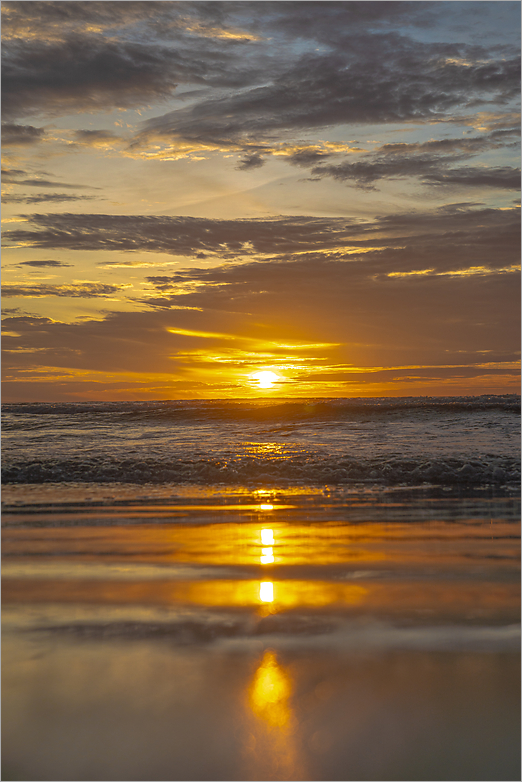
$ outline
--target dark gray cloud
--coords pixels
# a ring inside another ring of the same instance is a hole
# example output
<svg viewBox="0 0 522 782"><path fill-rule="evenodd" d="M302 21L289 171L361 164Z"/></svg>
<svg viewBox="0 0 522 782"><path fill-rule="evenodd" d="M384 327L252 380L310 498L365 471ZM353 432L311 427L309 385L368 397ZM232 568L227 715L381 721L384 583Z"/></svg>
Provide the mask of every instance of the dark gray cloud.
<svg viewBox="0 0 522 782"><path fill-rule="evenodd" d="M1 141L3 146L23 146L40 142L45 134L44 129L35 127L30 125L19 125L11 123L2 123L1 131L2 135Z"/></svg>
<svg viewBox="0 0 522 782"><path fill-rule="evenodd" d="M86 111L101 110L113 107L126 108L165 98L175 89L177 82L171 68L166 67L169 53L155 52L141 44L110 42L91 36L71 36L67 41L51 42L17 40L13 43L7 42L3 48L4 62L2 73L3 112L6 117L17 117L40 113L55 115L80 110Z"/></svg>
<svg viewBox="0 0 522 782"><path fill-rule="evenodd" d="M118 140L119 138L116 134L108 130L85 130L76 130L73 135L76 142L83 145L88 146L95 145L101 142Z"/></svg>
<svg viewBox="0 0 522 782"><path fill-rule="evenodd" d="M3 232L5 241L46 249L135 251L154 252L193 257L212 253L224 259L262 255L276 261L294 266L296 260L304 254L315 262L326 253L332 260L355 263L376 260L383 266L375 267L375 272L434 268L440 270L480 265L496 268L519 262L520 231L519 211L515 209L486 209L467 204L455 204L428 212L410 212L385 216L365 222L340 218L286 217L267 219L217 220L189 217L64 214L31 215L26 217L35 230L20 229Z"/></svg>
<svg viewBox="0 0 522 782"><path fill-rule="evenodd" d="M502 105L519 94L520 66L518 57L506 57L454 44L421 44L398 34L367 34L347 38L343 50L326 53L307 53L267 84L222 97L203 100L196 104L146 121L142 136L189 139L193 141L229 144L279 137L287 132L342 124L379 123L441 119L458 109L485 103Z"/></svg>
<svg viewBox="0 0 522 782"><path fill-rule="evenodd" d="M331 154L313 149L303 149L290 155L287 159L290 164L300 167L309 168L331 157Z"/></svg>
<svg viewBox="0 0 522 782"><path fill-rule="evenodd" d="M388 27L423 27L432 23L436 19L437 2L406 2L399 0L376 0L370 3L355 0L351 2L288 2L284 4L273 2L264 3L262 8L265 24L285 33L290 37L297 37L305 39L312 39L327 45L337 45L347 32L357 28L378 30Z"/></svg>
<svg viewBox="0 0 522 782"><path fill-rule="evenodd" d="M16 2L5 2L2 9L4 13L3 23L4 33L8 33L12 36L23 36L29 26L39 28L43 37L53 33L95 24L105 30L111 30L144 19L147 13L159 13L163 3L153 2L119 2L115 3L101 2L52 2L20 0Z"/></svg>
<svg viewBox="0 0 522 782"><path fill-rule="evenodd" d="M423 154L431 155L466 154L470 155L493 149L497 149L519 143L520 127L516 126L473 137L446 138L424 142L384 144L376 150L376 154L384 156Z"/></svg>
<svg viewBox="0 0 522 782"><path fill-rule="evenodd" d="M437 184L514 189L520 189L520 170L508 167L464 166L452 169L453 165L470 160L476 155L487 150L496 149L517 144L515 140L520 132L518 127L475 137L451 138L415 143L399 143L383 145L373 152L355 160L351 156L340 163L325 165L321 163L312 167L312 173L316 178L331 177L339 181L353 180L360 187L373 187L373 183L379 179L414 177L428 184Z"/></svg>
<svg viewBox="0 0 522 782"><path fill-rule="evenodd" d="M4 3L6 41L3 46L2 90L3 96L2 109L5 117L14 118L37 114L55 116L73 111L97 111L145 106L171 98L179 83L232 88L258 83L266 76L268 65L263 54L264 69L256 48L245 58L242 51L250 43L248 35L232 34L227 38L228 29L218 17L224 14L212 13L206 3L106 2L72 2L44 3Z"/></svg>
<svg viewBox="0 0 522 782"><path fill-rule="evenodd" d="M373 156L369 159L361 160L354 162L345 161L337 165L322 165L312 169L312 174L319 178L328 176L340 181L354 180L359 186L367 186L380 179L387 178L420 177L425 177L440 164L448 163L448 158L444 161L437 157L429 156L412 156L402 155L398 157ZM451 160L455 160L454 155Z"/></svg>
<svg viewBox="0 0 522 782"><path fill-rule="evenodd" d="M29 196L4 195L1 200L5 203L18 203L33 204L47 202L60 202L83 201L97 199L99 200L99 197L83 195L72 195L56 193L42 194L43 193Z"/></svg>
<svg viewBox="0 0 522 782"><path fill-rule="evenodd" d="M3 183L25 186L36 187L58 187L70 189L99 189L99 188L87 185L76 183L74 184L61 182L40 178L39 177L23 179L16 178L28 172L22 170L8 169L2 169L2 179Z"/></svg>
<svg viewBox="0 0 522 782"><path fill-rule="evenodd" d="M265 158L256 153L254 154L247 155L239 161L239 165L236 167L240 170L249 170L262 167L265 163Z"/></svg>
<svg viewBox="0 0 522 782"><path fill-rule="evenodd" d="M225 254L242 252L279 253L329 248L360 238L366 229L353 221L303 217L260 220L216 220L203 218L129 215L105 215L50 214L29 216L30 221L40 230L5 231L6 240L30 242L33 246L76 249L160 252L183 255L195 255L202 252Z"/></svg>
<svg viewBox="0 0 522 782"><path fill-rule="evenodd" d="M134 36L145 33L147 38L192 36L197 39L201 36L207 37L213 33L234 32L230 26L238 23L245 14L250 20L256 4L228 2L193 2L182 0L176 2L149 0L119 0L113 3L102 0L90 0L86 2L71 0L46 1L22 0L18 2L6 2L1 5L4 13L3 26L4 32L10 37L23 37L28 28L37 29L43 39L87 28L109 33L113 37L124 32Z"/></svg>
<svg viewBox="0 0 522 782"><path fill-rule="evenodd" d="M12 181L12 178L16 176L21 176L27 174L27 171L20 169L6 169L2 168L1 171L2 180L5 182L8 181Z"/></svg>
<svg viewBox="0 0 522 782"><path fill-rule="evenodd" d="M55 285L48 285L44 284L34 285L4 285L2 289L2 295L7 298L14 297L43 297L47 296L68 297L91 298L107 296L112 296L122 289L123 285L111 285L94 282L86 282L86 283Z"/></svg>
<svg viewBox="0 0 522 782"><path fill-rule="evenodd" d="M21 262L16 265L23 266L28 266L38 268L47 268L70 267L73 265L54 260L31 260Z"/></svg>
<svg viewBox="0 0 522 782"><path fill-rule="evenodd" d="M423 181L430 184L443 185L454 185L466 187L488 187L520 190L521 180L521 170L509 167L486 168L482 167L461 167L456 169L439 172L432 172L424 176Z"/></svg>
<svg viewBox="0 0 522 782"><path fill-rule="evenodd" d="M7 117L21 117L33 113L55 115L76 110L90 111L144 106L173 97L177 84L217 88L215 97L202 96L196 104L148 121L140 140L157 134L213 143L230 144L300 129L348 123L373 123L442 118L458 108L482 103L503 105L519 93L519 70L516 57L508 46L489 48L463 43L432 43L416 40L405 33L432 26L441 16L441 2L288 2L284 3L176 2L65 2L4 3L6 40L3 49L3 109ZM480 14L480 3L470 3L468 19Z"/></svg>
<svg viewBox="0 0 522 782"><path fill-rule="evenodd" d="M449 162L455 158L442 160L438 158L417 156L413 157L402 156L394 159L377 158L369 162L361 161L353 163L345 162L338 165L330 165L312 168L312 174L319 178L329 176L340 181L354 180L359 186L372 186L373 182L384 178L393 179L417 176L425 184L448 185L455 185L469 187L489 187L520 190L520 169L505 167L490 168L469 166L451 169L447 167Z"/></svg>

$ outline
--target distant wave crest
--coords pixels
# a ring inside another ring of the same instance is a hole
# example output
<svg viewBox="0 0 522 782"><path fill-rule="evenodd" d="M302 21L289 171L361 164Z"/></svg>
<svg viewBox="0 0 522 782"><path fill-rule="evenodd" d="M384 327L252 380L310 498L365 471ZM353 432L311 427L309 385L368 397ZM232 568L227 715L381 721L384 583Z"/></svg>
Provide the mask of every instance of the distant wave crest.
<svg viewBox="0 0 522 782"><path fill-rule="evenodd" d="M126 417L132 420L154 418L225 420L247 418L264 420L269 419L301 420L342 418L359 413L369 414L397 410L430 410L442 412L465 410L500 410L520 412L520 396L515 394L460 397L334 398L227 400L179 400L132 402L31 403L6 403L2 405L3 412L18 415L53 415L62 416L82 414L113 416L119 420Z"/></svg>

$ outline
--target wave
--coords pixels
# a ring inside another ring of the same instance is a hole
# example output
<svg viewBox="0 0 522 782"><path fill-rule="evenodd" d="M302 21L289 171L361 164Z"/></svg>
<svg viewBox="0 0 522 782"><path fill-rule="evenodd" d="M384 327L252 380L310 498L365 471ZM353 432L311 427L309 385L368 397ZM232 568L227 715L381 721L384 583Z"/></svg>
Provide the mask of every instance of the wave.
<svg viewBox="0 0 522 782"><path fill-rule="evenodd" d="M298 484L347 484L360 483L413 486L425 483L450 486L507 485L520 484L520 461L513 457L485 456L479 458L445 457L413 459L384 456L373 458L292 456L270 457L243 455L228 459L206 458L188 459L119 459L112 457L102 457L11 462L2 469L2 483L89 482L150 483L243 484L283 485Z"/></svg>
<svg viewBox="0 0 522 782"><path fill-rule="evenodd" d="M2 405L2 412L18 415L49 415L62 416L83 414L115 416L120 420L124 418L135 419L150 418L214 420L238 420L242 418L300 420L341 418L360 413L366 414L393 411L433 411L437 412L499 410L520 413L520 396L515 394L460 397L306 398L296 400L286 398L218 400L176 400L135 402L106 402L90 401L78 403L6 403Z"/></svg>

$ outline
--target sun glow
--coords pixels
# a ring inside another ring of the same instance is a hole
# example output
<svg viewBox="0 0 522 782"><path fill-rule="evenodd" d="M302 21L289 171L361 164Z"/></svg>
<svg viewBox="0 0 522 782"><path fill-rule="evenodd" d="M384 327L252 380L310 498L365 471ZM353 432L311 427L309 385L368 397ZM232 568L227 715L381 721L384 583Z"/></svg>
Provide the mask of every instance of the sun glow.
<svg viewBox="0 0 522 782"><path fill-rule="evenodd" d="M259 586L259 598L261 602L273 602L274 598L274 588L272 582L261 582Z"/></svg>
<svg viewBox="0 0 522 782"><path fill-rule="evenodd" d="M267 389L272 387L274 382L280 379L278 375L271 371L262 371L253 374L252 377L259 381L259 387L262 388Z"/></svg>
<svg viewBox="0 0 522 782"><path fill-rule="evenodd" d="M260 560L261 564L271 564L275 561L273 552L273 548L271 547L266 547L262 548L262 555L260 556Z"/></svg>

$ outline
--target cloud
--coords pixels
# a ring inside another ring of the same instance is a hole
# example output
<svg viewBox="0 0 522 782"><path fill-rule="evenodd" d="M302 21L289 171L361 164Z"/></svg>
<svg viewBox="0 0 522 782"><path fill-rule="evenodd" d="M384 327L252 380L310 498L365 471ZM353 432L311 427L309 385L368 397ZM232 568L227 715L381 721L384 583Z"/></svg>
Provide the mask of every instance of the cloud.
<svg viewBox="0 0 522 782"><path fill-rule="evenodd" d="M264 85L223 96L204 99L195 104L149 120L144 125L142 137L181 139L226 145L278 138L291 131L345 124L431 121L444 118L451 112L482 103L504 104L519 93L519 58L500 56L463 45L421 43L395 33L365 33L343 38L343 47L327 53L306 53Z"/></svg>
<svg viewBox="0 0 522 782"><path fill-rule="evenodd" d="M123 139L111 131L101 129L97 130L81 129L73 132L73 137L76 144L88 147L107 148L111 148L125 143Z"/></svg>
<svg viewBox="0 0 522 782"><path fill-rule="evenodd" d="M345 162L338 165L330 165L312 168L312 174L319 178L329 176L340 181L354 180L359 186L367 187L377 180L411 177L416 177L426 184L453 185L468 187L490 187L520 190L520 169L505 167L490 168L484 167L445 168L454 158L422 157L418 156L410 157L404 155L395 159L375 158L370 161L360 161L353 163Z"/></svg>
<svg viewBox="0 0 522 782"><path fill-rule="evenodd" d="M346 242L348 238L360 236L365 230L350 220L324 219L303 217L260 220L217 220L201 218L165 216L49 214L30 216L30 221L42 230L36 231L7 231L4 235L7 240L29 242L32 246L75 249L106 249L124 251L143 251L185 255L208 252L221 254L290 252L332 247Z"/></svg>
<svg viewBox="0 0 522 782"><path fill-rule="evenodd" d="M320 164L312 167L312 175L318 178L331 177L339 181L353 180L360 187L372 188L375 180L414 177L428 184L439 184L478 187L493 187L519 190L520 186L520 169L507 167L467 166L452 168L450 166L472 159L475 155L485 151L514 145L513 138L519 135L519 129L497 130L487 135L470 138L449 138L425 142L385 144L355 162L349 159L337 164Z"/></svg>
<svg viewBox="0 0 522 782"><path fill-rule="evenodd" d="M70 267L73 265L54 260L31 260L21 262L16 265L23 266L29 266L37 268L49 267L53 268L62 267Z"/></svg>
<svg viewBox="0 0 522 782"><path fill-rule="evenodd" d="M73 371L123 372L164 373L175 382L183 382L191 395L232 382L241 390L241 377L270 365L294 383L337 383L335 394L351 387L356 373L362 384L396 380L412 388L416 377L432 378L434 383L499 374L499 384L512 382L516 368L492 363L516 361L519 344L519 293L516 270L509 273L506 268L519 262L519 223L517 210L497 210L457 203L434 211L391 215L363 224L339 219L283 218L276 220L214 221L184 218L152 220L133 217L140 238L163 243L174 240L179 251L203 240L210 251L227 252L231 242L251 241L242 247L255 258L210 268L186 268L169 275L152 275L147 279L152 295L140 300L138 290L133 288L134 298L149 311L110 313L100 320L69 324L48 322L15 314L5 322L7 330L20 335L6 340L6 347L15 350L3 360L8 372L35 368L35 356L45 355L45 366L66 367ZM80 236L88 224L105 241L132 235L127 221L99 224L95 216L70 216L80 220L46 226L69 237ZM40 286L15 287L13 292L25 295L72 295L70 286ZM96 282L77 286L73 295L113 295L117 292ZM343 252L342 242L350 243L358 236L365 252ZM274 252L269 261L255 260L257 249ZM476 351L489 351L485 358Z"/></svg>
<svg viewBox="0 0 522 782"><path fill-rule="evenodd" d="M505 167L490 168L480 167L461 167L461 168L439 172L432 172L424 177L424 181L431 184L450 185L454 185L466 187L490 187L520 190L521 178L521 174L520 169Z"/></svg>
<svg viewBox="0 0 522 782"><path fill-rule="evenodd" d="M135 215L69 214L25 215L36 230L17 229L3 232L6 241L46 249L136 251L195 257L200 253L209 254L225 259L253 256L278 256L289 261L304 253L331 253L352 261L362 254L382 251L408 253L420 260L437 255L437 268L444 260L448 246L456 248L467 264L473 253L480 259L496 245L494 265L508 266L507 258L518 260L519 230L519 211L515 209L487 209L458 204L427 212L407 212L390 215L363 222L345 218L285 217L262 219L218 220L205 218ZM429 262L417 268L427 268L433 264ZM485 261L482 265L490 264L489 256ZM455 258L453 249L448 257Z"/></svg>
<svg viewBox="0 0 522 782"><path fill-rule="evenodd" d="M455 112L479 106L504 105L519 94L519 65L511 48L414 40L415 30L431 28L441 16L439 3L426 2L274 3L229 3L95 2L4 3L4 27L3 110L11 119L32 114L55 116L76 111L106 111L118 108L147 107L175 96L178 85L184 85L189 105L148 120L134 139L131 152L151 148L160 140L177 148L181 145L244 149L240 168L247 170L261 165L261 154L251 152L252 143L280 141L292 132L345 124L412 122L452 119ZM102 136L103 131L77 131L77 143L97 145L115 143L117 136ZM301 153L292 156L291 163L305 166L319 162ZM457 14L470 21L479 12L475 4L468 14L461 9Z"/></svg>
<svg viewBox="0 0 522 782"><path fill-rule="evenodd" d="M302 2L283 5L276 2L263 3L263 17L270 19L270 27L285 32L288 36L314 40L329 45L339 46L348 31L355 29L381 29L389 27L423 27L433 22L437 4L433 2L413 2L378 0L372 3L357 1L338 3L310 2Z"/></svg>
<svg viewBox="0 0 522 782"><path fill-rule="evenodd" d="M474 154L488 150L501 148L516 142L520 136L520 127L511 127L493 131L488 134L475 137L446 138L434 140L430 140L426 142L385 144L375 150L375 154L386 156L418 155L449 155L457 153Z"/></svg>
<svg viewBox="0 0 522 782"><path fill-rule="evenodd" d="M463 125L467 125L481 132L488 132L500 130L510 130L514 128L520 128L520 113L515 111L509 112L490 112L484 111L476 114L464 116L459 115L443 120L446 122Z"/></svg>
<svg viewBox="0 0 522 782"><path fill-rule="evenodd" d="M22 180L15 178L28 172L22 170L2 169L2 181L7 184L11 184L18 185L36 187L58 187L70 189L101 189L90 185L78 184L79 183L74 184L54 181L40 178L30 178Z"/></svg>
<svg viewBox="0 0 522 782"><path fill-rule="evenodd" d="M47 3L9 3L2 6L5 15L2 77L3 113L8 118L36 115L56 116L77 111L104 111L148 106L172 97L179 83L237 88L261 80L260 61L256 53L245 59L243 49L255 40L256 36L231 28L217 18L221 14L213 14L206 3L161 3L51 2Z"/></svg>
<svg viewBox="0 0 522 782"><path fill-rule="evenodd" d="M37 143L41 141L45 133L44 128L37 128L30 125L20 125L9 123L2 123L2 144L4 147L11 146L23 146Z"/></svg>
<svg viewBox="0 0 522 782"><path fill-rule="evenodd" d="M35 367L34 358L22 350L47 350L46 365L111 372L130 371L172 373L172 379L188 378L210 383L267 366L279 367L283 374L301 381L328 373L353 377L353 372L398 369L400 377L422 374L422 367L440 368L432 373L440 378L452 373L440 367L475 367L496 361L496 352L502 351L501 361L516 361L518 346L519 293L511 275L503 273L465 277L437 276L390 278L380 272L408 263L391 255L354 264L312 255L292 262L252 263L202 270L188 270L172 277L197 283L189 294L171 297L171 304L186 303L186 308L108 314L104 319L68 324L18 316L6 318L5 329L19 335L5 344L21 351L6 358L6 366ZM486 358L476 351L491 351Z"/></svg>
<svg viewBox="0 0 522 782"><path fill-rule="evenodd" d="M27 171L20 169L6 169L2 168L1 171L2 180L5 182L10 182L12 179L12 177L19 176L27 174Z"/></svg>
<svg viewBox="0 0 522 782"><path fill-rule="evenodd" d="M55 193L53 194L38 194L31 196L26 196L4 195L2 199L4 203L21 203L30 204L46 202L62 202L81 201L97 199L99 200L99 197L83 195L72 195Z"/></svg>
<svg viewBox="0 0 522 782"><path fill-rule="evenodd" d="M5 63L2 76L3 110L5 116L12 117L40 114L51 116L79 111L101 111L113 108L129 108L164 99L170 95L178 84L172 63L176 55L168 51L154 50L139 43L106 41L94 35L88 36L71 35L68 40L48 43L30 40L4 44Z"/></svg>
<svg viewBox="0 0 522 782"><path fill-rule="evenodd" d="M231 40L249 37L248 33L230 27L237 4L228 2L212 3L165 2L154 0L141 0L110 2L92 0L88 3L68 2L22 2L6 2L2 4L3 21L3 34L8 39L30 35L47 40L59 40L74 31L83 30L110 33L113 37L123 32L134 35L146 33L149 38L165 36L174 37L188 34L196 38L227 38Z"/></svg>
<svg viewBox="0 0 522 782"><path fill-rule="evenodd" d="M318 149L308 148L310 149L302 149L291 154L288 158L288 162L296 166L308 168L331 157L331 154Z"/></svg>
<svg viewBox="0 0 522 782"><path fill-rule="evenodd" d="M91 282L65 285L18 285L4 284L2 287L2 295L7 298L14 297L43 297L48 296L89 298L113 296L127 286L123 285L113 285Z"/></svg>
<svg viewBox="0 0 522 782"><path fill-rule="evenodd" d="M241 159L237 168L240 170L248 170L261 167L265 164L265 159L261 155L257 154L246 155L243 159Z"/></svg>

